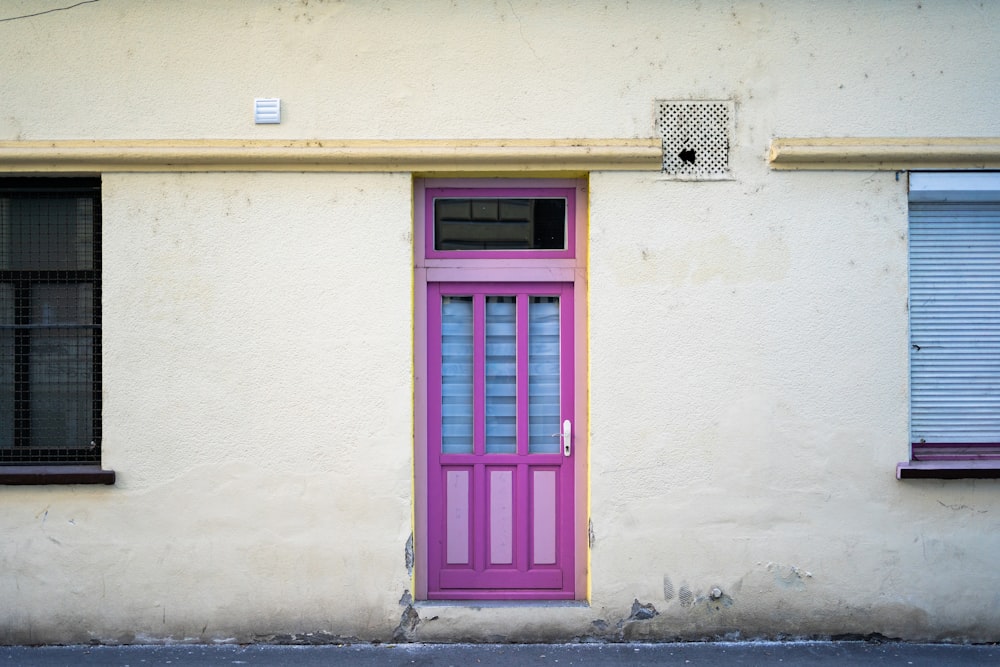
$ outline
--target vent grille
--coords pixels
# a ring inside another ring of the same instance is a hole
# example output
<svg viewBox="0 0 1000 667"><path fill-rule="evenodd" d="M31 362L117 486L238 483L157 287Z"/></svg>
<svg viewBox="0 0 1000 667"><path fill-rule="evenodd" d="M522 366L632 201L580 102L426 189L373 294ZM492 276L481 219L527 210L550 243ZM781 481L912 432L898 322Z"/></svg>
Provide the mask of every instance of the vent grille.
<svg viewBox="0 0 1000 667"><path fill-rule="evenodd" d="M281 109L280 98L255 98L254 103L254 119L256 124L281 124Z"/></svg>
<svg viewBox="0 0 1000 667"><path fill-rule="evenodd" d="M729 151L734 114L733 101L707 101L672 100L656 102L656 130L662 141L664 174L686 180L711 180L726 179L730 177Z"/></svg>

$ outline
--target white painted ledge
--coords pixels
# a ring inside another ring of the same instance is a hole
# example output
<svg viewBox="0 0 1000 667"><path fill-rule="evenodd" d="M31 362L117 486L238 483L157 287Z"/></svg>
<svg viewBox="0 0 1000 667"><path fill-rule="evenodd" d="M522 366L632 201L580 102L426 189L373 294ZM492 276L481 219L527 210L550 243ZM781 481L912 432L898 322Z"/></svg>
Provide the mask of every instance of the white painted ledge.
<svg viewBox="0 0 1000 667"><path fill-rule="evenodd" d="M977 138L776 138L772 140L768 160L774 170L884 170L888 171L932 169L1000 169L1000 138L994 137Z"/></svg>
<svg viewBox="0 0 1000 667"><path fill-rule="evenodd" d="M260 141L238 140L72 140L0 142L0 173L68 173L195 171L262 171L411 172L421 174L459 173L463 175L529 172L576 175L592 171L659 171L663 165L660 139L395 140L336 141L316 140Z"/></svg>

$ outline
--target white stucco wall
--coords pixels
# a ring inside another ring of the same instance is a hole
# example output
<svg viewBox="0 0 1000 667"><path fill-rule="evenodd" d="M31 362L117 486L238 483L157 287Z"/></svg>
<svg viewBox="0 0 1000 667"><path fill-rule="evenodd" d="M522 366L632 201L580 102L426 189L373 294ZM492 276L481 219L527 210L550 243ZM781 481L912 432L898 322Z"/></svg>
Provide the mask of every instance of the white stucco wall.
<svg viewBox="0 0 1000 667"><path fill-rule="evenodd" d="M591 272L592 438L595 600L635 596L664 606L664 617L634 628L636 638L652 632L721 634L776 631L791 635L881 632L889 636L961 636L966 627L988 635L995 612L995 592L967 584L985 570L998 545L993 535L994 482L899 483L893 477L895 463L907 457L906 209L904 187L892 174L772 174L759 184L729 183L666 189L653 178L593 177ZM716 586L726 595L717 603L707 597ZM720 207L719 200L741 201L739 208Z"/></svg>
<svg viewBox="0 0 1000 667"><path fill-rule="evenodd" d="M346 637L398 622L394 604L409 582L403 556L410 514L412 355L399 315L411 311L411 250L409 221L410 179L402 175L252 174L104 175L104 464L119 474L115 487L5 488L3 593L5 638L30 641L163 638L233 638L334 628Z"/></svg>
<svg viewBox="0 0 1000 667"><path fill-rule="evenodd" d="M893 466L907 456L906 178L887 172L772 172L764 158L774 136L981 136L995 134L1000 81L995 45L1000 4L957 2L564 2L243 1L99 2L0 24L0 139L291 139L651 137L654 99L734 99L733 181L682 184L651 173L592 173L589 236L591 594L588 606L419 606L410 638L429 640L799 636L876 633L910 639L997 640L1000 487L995 481L896 481ZM327 638L392 639L412 584L405 557L412 507L412 231L410 174L105 173L104 182L104 464L119 474L115 487L0 487L0 642L250 640L308 633ZM257 96L282 97L283 123L255 127L250 111ZM3 2L1 20L69 3ZM651 620L627 620L634 600L656 606Z"/></svg>

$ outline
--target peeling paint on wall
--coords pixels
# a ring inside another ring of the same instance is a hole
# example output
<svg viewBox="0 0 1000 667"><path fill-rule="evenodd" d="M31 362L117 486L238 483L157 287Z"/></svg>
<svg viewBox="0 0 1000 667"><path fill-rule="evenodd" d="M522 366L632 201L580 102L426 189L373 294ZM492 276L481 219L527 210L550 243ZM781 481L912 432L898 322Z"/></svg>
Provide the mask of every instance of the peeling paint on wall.
<svg viewBox="0 0 1000 667"><path fill-rule="evenodd" d="M775 583L780 586L800 588L804 587L807 580L812 579L812 573L801 569L795 566L791 566L774 563L767 563L766 570L773 574Z"/></svg>
<svg viewBox="0 0 1000 667"><path fill-rule="evenodd" d="M404 561L408 576L413 577L414 557L414 550L413 533L411 532L407 539L404 549Z"/></svg>
<svg viewBox="0 0 1000 667"><path fill-rule="evenodd" d="M409 642L415 640L416 627L422 622L419 614L414 607L412 595L410 594L409 590L405 590L399 601L400 606L404 607L399 623L392 633L392 640L398 642Z"/></svg>
<svg viewBox="0 0 1000 667"><path fill-rule="evenodd" d="M636 599L635 599L631 608L630 615L627 620L648 620L660 614L652 603L641 603Z"/></svg>

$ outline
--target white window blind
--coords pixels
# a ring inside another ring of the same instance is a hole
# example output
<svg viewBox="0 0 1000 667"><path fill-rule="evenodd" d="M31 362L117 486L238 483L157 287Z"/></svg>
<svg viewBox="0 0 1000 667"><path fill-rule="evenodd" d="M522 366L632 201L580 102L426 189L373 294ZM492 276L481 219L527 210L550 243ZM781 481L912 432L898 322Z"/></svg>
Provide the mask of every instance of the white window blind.
<svg viewBox="0 0 1000 667"><path fill-rule="evenodd" d="M915 174L911 187L910 216L910 318L911 434L915 449L920 445L995 445L1000 443L1000 191L992 192L983 187L984 180L972 179L978 187L964 189L952 173L940 179Z"/></svg>

